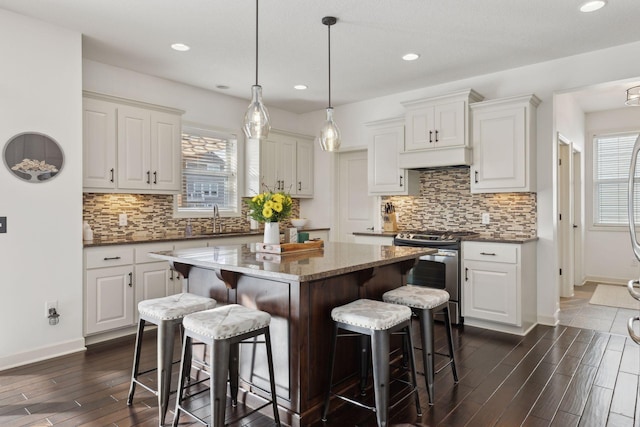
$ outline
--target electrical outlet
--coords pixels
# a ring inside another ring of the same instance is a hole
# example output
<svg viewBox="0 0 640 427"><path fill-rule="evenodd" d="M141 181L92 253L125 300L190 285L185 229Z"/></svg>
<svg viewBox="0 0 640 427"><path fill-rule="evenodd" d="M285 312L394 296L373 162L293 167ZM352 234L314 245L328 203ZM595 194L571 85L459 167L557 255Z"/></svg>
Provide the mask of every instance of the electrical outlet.
<svg viewBox="0 0 640 427"><path fill-rule="evenodd" d="M119 225L122 226L126 226L127 224L127 215L126 213L123 213L119 214Z"/></svg>
<svg viewBox="0 0 640 427"><path fill-rule="evenodd" d="M52 300L54 301L47 301L45 304L45 317L47 317L48 318L50 314L50 309L55 309L57 313L58 309L58 301L56 300Z"/></svg>
<svg viewBox="0 0 640 427"><path fill-rule="evenodd" d="M490 214L488 213L483 213L482 216L482 224L486 225L490 224Z"/></svg>

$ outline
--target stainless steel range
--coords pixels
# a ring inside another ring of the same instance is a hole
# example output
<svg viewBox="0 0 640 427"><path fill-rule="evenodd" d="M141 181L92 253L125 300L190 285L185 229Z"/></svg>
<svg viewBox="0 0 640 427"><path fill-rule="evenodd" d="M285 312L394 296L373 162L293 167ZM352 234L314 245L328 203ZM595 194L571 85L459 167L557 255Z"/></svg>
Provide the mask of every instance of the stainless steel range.
<svg viewBox="0 0 640 427"><path fill-rule="evenodd" d="M450 295L449 308L452 324L462 324L463 320L460 309L461 305L461 275L459 257L462 238L477 237L479 233L464 231L434 230L424 230L422 231L405 231L396 235L394 239L394 245L399 246L427 247L437 249L438 253L421 257L418 263L408 274L407 283L417 285L437 288L447 290Z"/></svg>

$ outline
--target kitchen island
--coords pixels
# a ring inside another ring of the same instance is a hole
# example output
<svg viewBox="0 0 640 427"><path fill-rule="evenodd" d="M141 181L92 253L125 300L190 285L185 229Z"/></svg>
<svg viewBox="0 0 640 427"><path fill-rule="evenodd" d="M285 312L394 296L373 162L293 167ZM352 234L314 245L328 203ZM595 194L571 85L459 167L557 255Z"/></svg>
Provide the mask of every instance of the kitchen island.
<svg viewBox="0 0 640 427"><path fill-rule="evenodd" d="M306 426L320 418L323 396L326 389L332 328L331 309L361 298L381 299L382 293L405 284L406 274L420 256L434 253L434 249L340 243L325 243L325 248L279 255L255 251L256 244L197 248L151 253L151 257L169 261L175 269L187 278L184 291L212 297L220 304L236 303L268 312L272 315L271 330L278 402L283 422L293 426ZM267 390L269 378L263 348L244 345L241 359L241 376L248 379ZM333 380L347 377L358 369L358 341L354 338L351 343L344 339L338 349Z"/></svg>

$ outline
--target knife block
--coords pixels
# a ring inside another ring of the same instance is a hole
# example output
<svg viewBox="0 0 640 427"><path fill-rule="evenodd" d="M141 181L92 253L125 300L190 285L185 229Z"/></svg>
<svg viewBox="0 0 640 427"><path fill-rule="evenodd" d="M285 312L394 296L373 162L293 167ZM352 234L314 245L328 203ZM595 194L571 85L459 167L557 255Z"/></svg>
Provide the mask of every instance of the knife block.
<svg viewBox="0 0 640 427"><path fill-rule="evenodd" d="M396 212L390 212L392 213L387 213L383 214L383 231L391 231L393 232L398 231L396 216Z"/></svg>

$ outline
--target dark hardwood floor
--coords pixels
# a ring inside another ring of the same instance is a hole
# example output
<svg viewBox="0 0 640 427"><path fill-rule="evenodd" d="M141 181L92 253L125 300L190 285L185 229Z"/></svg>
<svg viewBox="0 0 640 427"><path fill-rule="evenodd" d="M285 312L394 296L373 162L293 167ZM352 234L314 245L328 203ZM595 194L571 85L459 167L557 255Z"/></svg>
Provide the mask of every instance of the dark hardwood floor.
<svg viewBox="0 0 640 427"><path fill-rule="evenodd" d="M421 389L422 417L418 417L410 399L390 413L391 425L396 427L421 426L640 426L640 403L638 399L640 365L639 346L624 336L565 326L552 327L538 326L524 338L470 327L454 328L459 383L455 386L448 367L436 376L436 400L432 408L428 406L423 376L418 378ZM140 388L132 408L126 405L133 348L132 339L92 347L88 351L0 372L0 426L158 426L156 399ZM325 423L318 423L313 427L376 426L375 414L346 405L336 409ZM269 427L273 423L267 416L256 414L231 426ZM152 365L155 361L153 337L148 333L143 362ZM443 330L437 325L437 347L444 352ZM187 415L180 419L180 426L197 425ZM206 414L206 393L198 404ZM167 417L169 424L173 416L172 410Z"/></svg>

